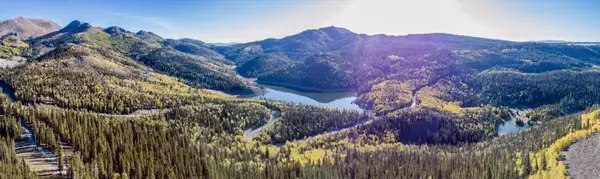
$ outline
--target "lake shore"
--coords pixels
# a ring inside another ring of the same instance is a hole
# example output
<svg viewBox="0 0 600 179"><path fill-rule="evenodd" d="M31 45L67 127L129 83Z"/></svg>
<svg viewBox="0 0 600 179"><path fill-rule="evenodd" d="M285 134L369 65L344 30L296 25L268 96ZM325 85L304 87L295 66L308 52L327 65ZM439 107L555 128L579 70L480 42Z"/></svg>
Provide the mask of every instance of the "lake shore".
<svg viewBox="0 0 600 179"><path fill-rule="evenodd" d="M311 92L320 92L324 93L333 92L353 92L357 90L353 88L338 88L326 89L314 87L303 86L289 83L281 82L277 82L261 80L256 80L255 82L259 84L267 85L280 86L293 89L300 91Z"/></svg>

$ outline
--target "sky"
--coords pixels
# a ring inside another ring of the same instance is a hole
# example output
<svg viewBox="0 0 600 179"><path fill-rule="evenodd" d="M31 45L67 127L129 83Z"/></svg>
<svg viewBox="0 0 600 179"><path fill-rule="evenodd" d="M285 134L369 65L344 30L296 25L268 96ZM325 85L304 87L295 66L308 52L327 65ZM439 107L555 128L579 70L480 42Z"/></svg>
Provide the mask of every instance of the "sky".
<svg viewBox="0 0 600 179"><path fill-rule="evenodd" d="M0 19L8 19L21 16L31 18L43 18L52 20L63 26L74 20L80 20L101 27L118 26L133 32L144 30L153 32L168 38L192 38L210 42L246 42L272 38L279 38L298 33L307 29L313 29L330 26L343 27L358 33L398 35L429 33L446 33L518 41L545 40L600 41L600 0L375 0L172 0L168 1L150 0L106 0L100 1L78 0L0 0Z"/></svg>

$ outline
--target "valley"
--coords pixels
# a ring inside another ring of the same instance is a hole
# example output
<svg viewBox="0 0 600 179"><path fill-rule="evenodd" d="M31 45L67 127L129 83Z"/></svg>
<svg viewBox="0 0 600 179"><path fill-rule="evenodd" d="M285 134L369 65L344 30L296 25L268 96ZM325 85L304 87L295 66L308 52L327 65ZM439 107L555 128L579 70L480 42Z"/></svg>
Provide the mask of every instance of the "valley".
<svg viewBox="0 0 600 179"><path fill-rule="evenodd" d="M73 21L65 27L24 39L14 33L2 37L3 59L27 58L16 65L0 69L2 93L0 100L0 178L54 178L60 173L69 178L463 178L546 178L582 175L578 166L579 156L568 154L566 164L559 156L561 150L572 143L571 151L589 150L587 136L594 137L599 125L600 83L600 48L596 46L519 42L438 33L395 36L362 34L338 27L311 29L281 38L242 43L214 45L193 39L168 39L147 31L131 32L116 26L104 28L80 21Z"/></svg>

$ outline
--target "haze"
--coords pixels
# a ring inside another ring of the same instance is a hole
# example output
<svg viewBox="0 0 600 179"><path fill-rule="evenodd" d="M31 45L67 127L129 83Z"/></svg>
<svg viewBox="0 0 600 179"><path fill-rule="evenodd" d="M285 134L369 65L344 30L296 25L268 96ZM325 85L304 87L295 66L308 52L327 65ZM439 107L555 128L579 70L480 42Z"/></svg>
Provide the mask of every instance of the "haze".
<svg viewBox="0 0 600 179"><path fill-rule="evenodd" d="M14 18L16 14L33 18L48 18L63 26L75 19L85 21L97 26L120 26L131 31L143 30L152 31L162 36L173 38L194 38L209 42L245 42L259 40L271 37L282 37L297 33L303 30L329 26L343 27L359 33L374 34L383 33L393 35L439 32L519 41L540 40L600 41L600 23L596 23L596 18L600 17L600 13L593 9L599 5L599 1L561 1L557 0L543 1L539 0L519 1L439 0L334 0L328 1L306 0L286 0L282 1L266 0L184 1L159 2L155 1L78 1L70 0L58 2L39 1L0 1L0 19Z"/></svg>

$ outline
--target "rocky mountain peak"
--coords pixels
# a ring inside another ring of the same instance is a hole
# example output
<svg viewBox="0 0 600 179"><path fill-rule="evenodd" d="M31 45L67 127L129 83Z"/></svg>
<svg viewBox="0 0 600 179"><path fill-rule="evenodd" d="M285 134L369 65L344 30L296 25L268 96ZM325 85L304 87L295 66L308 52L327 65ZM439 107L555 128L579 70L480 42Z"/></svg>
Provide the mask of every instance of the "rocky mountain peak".
<svg viewBox="0 0 600 179"><path fill-rule="evenodd" d="M83 21L74 20L65 27L59 31L62 32L77 33L86 31L92 27L89 23L81 22Z"/></svg>
<svg viewBox="0 0 600 179"><path fill-rule="evenodd" d="M128 33L130 32L120 27L114 26L111 27L109 27L104 30L104 32L111 34L127 33Z"/></svg>

